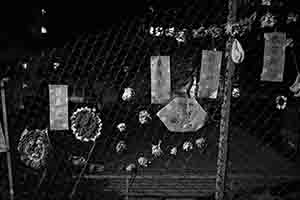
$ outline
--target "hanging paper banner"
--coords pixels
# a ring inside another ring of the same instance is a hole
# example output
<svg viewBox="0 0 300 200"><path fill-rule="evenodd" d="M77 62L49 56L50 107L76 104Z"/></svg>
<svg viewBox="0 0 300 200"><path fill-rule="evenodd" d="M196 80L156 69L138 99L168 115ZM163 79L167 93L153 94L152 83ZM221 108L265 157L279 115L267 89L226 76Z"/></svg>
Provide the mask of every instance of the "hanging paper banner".
<svg viewBox="0 0 300 200"><path fill-rule="evenodd" d="M7 147L6 141L4 136L4 132L3 131L1 121L0 124L0 152L4 152L8 151L8 145Z"/></svg>
<svg viewBox="0 0 300 200"><path fill-rule="evenodd" d="M204 126L205 121L207 114L205 111L197 101L195 98L176 97L167 105L158 112L157 115L160 119L170 131L175 132L194 132Z"/></svg>
<svg viewBox="0 0 300 200"><path fill-rule="evenodd" d="M264 57L264 61L263 68L261 75L261 80L264 81L279 82L283 81L283 78L285 59L286 35L285 33L281 33L275 32L273 33L265 33L264 37L265 37Z"/></svg>
<svg viewBox="0 0 300 200"><path fill-rule="evenodd" d="M68 86L66 85L49 85L49 92L50 112L50 129L53 130L67 130L69 129L68 120Z"/></svg>
<svg viewBox="0 0 300 200"><path fill-rule="evenodd" d="M198 93L198 97L203 98L210 98L214 99L217 98L219 83L220 72L222 59L222 52L218 51L213 51L203 50L202 53L202 59L200 77Z"/></svg>
<svg viewBox="0 0 300 200"><path fill-rule="evenodd" d="M167 103L171 96L171 91L170 62L170 57L168 56L151 56L151 103L154 104L163 104Z"/></svg>

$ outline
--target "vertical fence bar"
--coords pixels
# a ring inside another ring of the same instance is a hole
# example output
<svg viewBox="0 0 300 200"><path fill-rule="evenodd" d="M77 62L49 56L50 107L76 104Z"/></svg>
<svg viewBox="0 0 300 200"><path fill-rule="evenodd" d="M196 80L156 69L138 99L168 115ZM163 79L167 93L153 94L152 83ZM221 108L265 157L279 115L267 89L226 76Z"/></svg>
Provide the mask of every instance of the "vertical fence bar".
<svg viewBox="0 0 300 200"><path fill-rule="evenodd" d="M8 80L6 79L2 79L0 84L1 90L1 94L2 110L3 116L4 132L7 145L8 149L7 154L7 162L8 172L9 186L10 200L14 200L13 180L12 172L11 155L10 150L10 146L8 130L7 113L6 109L5 94L4 82Z"/></svg>
<svg viewBox="0 0 300 200"><path fill-rule="evenodd" d="M125 200L128 200L129 198L129 178L130 177L126 176L126 193Z"/></svg>
<svg viewBox="0 0 300 200"><path fill-rule="evenodd" d="M226 43L226 51L225 55L227 59L226 69L225 76L225 81L223 99L221 110L220 129L219 141L218 145L219 151L218 149L217 166L216 185L215 200L225 200L225 190L227 171L228 144L229 130L230 107L231 101L232 80L235 69L235 66L230 56L233 41L233 37L229 36L229 37ZM228 0L228 13L227 20L228 24L234 23L236 19L236 4L237 4L236 0Z"/></svg>

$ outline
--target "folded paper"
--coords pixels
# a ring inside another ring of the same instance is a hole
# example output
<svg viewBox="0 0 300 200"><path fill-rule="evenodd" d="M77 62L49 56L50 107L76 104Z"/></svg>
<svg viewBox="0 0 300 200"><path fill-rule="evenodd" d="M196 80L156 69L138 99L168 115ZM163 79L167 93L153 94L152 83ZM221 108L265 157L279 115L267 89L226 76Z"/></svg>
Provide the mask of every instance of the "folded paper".
<svg viewBox="0 0 300 200"><path fill-rule="evenodd" d="M202 53L202 61L201 65L200 78L198 90L198 94L197 96L201 98L210 98L214 99L217 98L219 83L220 74L222 57L222 52L218 51L213 51L203 50Z"/></svg>
<svg viewBox="0 0 300 200"><path fill-rule="evenodd" d="M283 78L285 59L285 54L286 42L287 42L285 33L273 32L275 33L265 33L264 37L265 37L264 57L264 61L263 68L261 75L261 81L279 82L283 82Z"/></svg>
<svg viewBox="0 0 300 200"><path fill-rule="evenodd" d="M53 130L67 130L69 129L68 114L68 86L66 85L49 85L49 93L50 113L50 129Z"/></svg>
<svg viewBox="0 0 300 200"><path fill-rule="evenodd" d="M168 102L171 96L171 87L170 66L170 57L168 56L151 56L151 103L154 104L164 104Z"/></svg>
<svg viewBox="0 0 300 200"><path fill-rule="evenodd" d="M195 98L180 97L176 97L167 105L160 110L157 114L157 115L160 119L170 131L175 132L194 132L198 130L202 127L204 126L207 114L205 111L197 101Z"/></svg>

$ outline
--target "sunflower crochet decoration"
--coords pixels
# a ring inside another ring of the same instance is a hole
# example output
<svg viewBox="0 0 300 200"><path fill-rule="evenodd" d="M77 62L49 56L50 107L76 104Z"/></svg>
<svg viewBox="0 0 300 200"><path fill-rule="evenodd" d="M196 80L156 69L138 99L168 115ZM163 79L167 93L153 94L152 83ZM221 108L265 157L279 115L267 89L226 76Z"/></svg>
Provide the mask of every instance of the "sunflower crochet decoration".
<svg viewBox="0 0 300 200"><path fill-rule="evenodd" d="M78 109L72 114L71 119L71 128L76 138L77 139L85 142L94 141L101 135L102 126L102 122L99 116L95 113L95 109L92 109L87 107L83 107Z"/></svg>
<svg viewBox="0 0 300 200"><path fill-rule="evenodd" d="M40 169L46 166L47 162L49 159L49 157L51 149L51 145L47 129L41 130L38 129L29 131L30 130L25 129L22 134L19 141L17 149L20 154L20 158L21 160L25 165L34 169Z"/></svg>

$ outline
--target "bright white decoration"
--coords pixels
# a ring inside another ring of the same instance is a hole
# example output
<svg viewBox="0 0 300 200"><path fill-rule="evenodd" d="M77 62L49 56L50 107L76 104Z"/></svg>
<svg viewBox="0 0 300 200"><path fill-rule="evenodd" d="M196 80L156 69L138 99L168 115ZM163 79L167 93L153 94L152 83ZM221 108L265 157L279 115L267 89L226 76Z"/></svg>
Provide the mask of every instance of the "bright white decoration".
<svg viewBox="0 0 300 200"><path fill-rule="evenodd" d="M172 155L176 155L177 153L177 147L173 147L170 151L171 156Z"/></svg>
<svg viewBox="0 0 300 200"><path fill-rule="evenodd" d="M27 69L28 65L27 63L23 63L22 65L23 69Z"/></svg>
<svg viewBox="0 0 300 200"><path fill-rule="evenodd" d="M116 151L117 153L121 153L124 152L127 148L125 141L120 141L116 146Z"/></svg>
<svg viewBox="0 0 300 200"><path fill-rule="evenodd" d="M237 98L240 96L240 92L239 88L233 88L232 93L232 97Z"/></svg>
<svg viewBox="0 0 300 200"><path fill-rule="evenodd" d="M126 167L126 171L131 172L136 169L136 165L132 163L130 164Z"/></svg>
<svg viewBox="0 0 300 200"><path fill-rule="evenodd" d="M276 99L276 108L280 110L286 109L285 108L287 104L287 97L283 96L278 96Z"/></svg>
<svg viewBox="0 0 300 200"><path fill-rule="evenodd" d="M146 110L143 110L139 112L139 121L141 124L145 124L146 123L150 120L152 119L150 115Z"/></svg>
<svg viewBox="0 0 300 200"><path fill-rule="evenodd" d="M184 43L186 40L185 29L181 31L178 31L175 37L175 39L176 39L178 43Z"/></svg>
<svg viewBox="0 0 300 200"><path fill-rule="evenodd" d="M195 143L197 147L198 148L203 150L207 145L206 140L204 137L200 137L202 138L198 138L195 142Z"/></svg>
<svg viewBox="0 0 300 200"><path fill-rule="evenodd" d="M56 69L60 66L60 63L56 62L53 63L53 68Z"/></svg>
<svg viewBox="0 0 300 200"><path fill-rule="evenodd" d="M117 127L120 132L124 132L126 129L126 124L125 123L121 123L117 125Z"/></svg>
<svg viewBox="0 0 300 200"><path fill-rule="evenodd" d="M133 89L131 88L126 88L125 87L124 92L122 96L122 99L125 101L129 101L132 97L133 99L133 97L135 93Z"/></svg>
<svg viewBox="0 0 300 200"><path fill-rule="evenodd" d="M41 32L42 34L46 34L47 33L47 29L43 26L41 28Z"/></svg>
<svg viewBox="0 0 300 200"><path fill-rule="evenodd" d="M147 166L152 162L148 161L148 159L144 157L140 157L138 158L138 162L141 166L145 167L149 167Z"/></svg>
<svg viewBox="0 0 300 200"><path fill-rule="evenodd" d="M172 27L165 30L165 35L169 37L173 37L175 34L175 29L176 28Z"/></svg>
<svg viewBox="0 0 300 200"><path fill-rule="evenodd" d="M163 27L156 27L155 30L155 36L159 37L163 35L164 32Z"/></svg>
<svg viewBox="0 0 300 200"><path fill-rule="evenodd" d="M191 142L187 141L188 142L184 142L183 146L183 150L185 151L189 151L193 149L193 144Z"/></svg>
<svg viewBox="0 0 300 200"><path fill-rule="evenodd" d="M162 155L163 153L163 152L160 146L162 141L160 139L158 145L153 145L152 143L152 155L155 155L153 156L158 157Z"/></svg>

